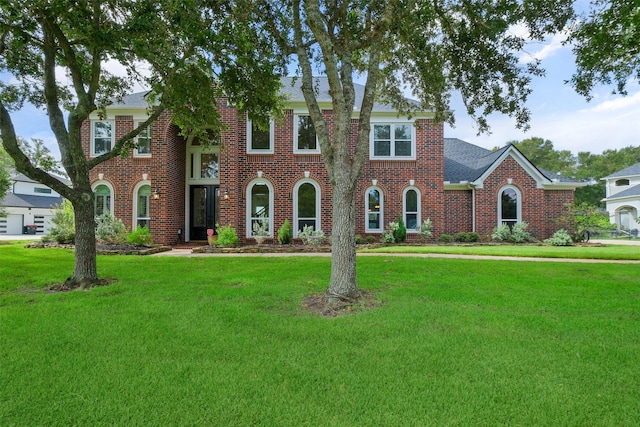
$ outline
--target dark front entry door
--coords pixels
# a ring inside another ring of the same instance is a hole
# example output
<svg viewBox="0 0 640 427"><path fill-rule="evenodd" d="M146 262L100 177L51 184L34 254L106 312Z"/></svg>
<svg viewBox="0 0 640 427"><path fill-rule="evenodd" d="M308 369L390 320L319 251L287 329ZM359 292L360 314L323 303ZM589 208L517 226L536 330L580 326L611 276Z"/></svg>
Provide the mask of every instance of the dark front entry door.
<svg viewBox="0 0 640 427"><path fill-rule="evenodd" d="M207 229L213 229L215 233L215 225L219 219L219 187L211 185L195 185L190 187L190 240L207 240Z"/></svg>

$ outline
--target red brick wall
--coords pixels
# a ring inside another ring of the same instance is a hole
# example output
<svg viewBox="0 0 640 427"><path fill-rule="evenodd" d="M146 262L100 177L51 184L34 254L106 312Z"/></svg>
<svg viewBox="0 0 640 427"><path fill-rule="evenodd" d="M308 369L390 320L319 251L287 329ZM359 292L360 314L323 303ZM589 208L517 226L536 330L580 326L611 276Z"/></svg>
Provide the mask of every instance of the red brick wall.
<svg viewBox="0 0 640 427"><path fill-rule="evenodd" d="M220 191L229 190L229 200L220 200L220 223L234 225L241 240L246 241L246 193L248 184L258 177L258 170L274 189L274 226L275 232L287 218L293 225L293 189L297 182L305 178L305 172L309 172L309 178L315 180L321 189L321 228L328 236L331 232L332 189L320 154L293 154L294 113L290 110L286 112L283 121L275 124L274 154L246 154L246 119L222 100L218 105L225 128L221 133L220 172ZM355 191L356 234L365 235L365 193L374 179L384 194L384 222L396 221L403 208L403 193L412 179L421 196L421 220L432 219L434 236L472 230L472 191L456 190L444 191L443 126L428 120L420 120L416 129L416 159L408 161L370 160L366 162ZM152 125L152 154L151 158L118 157L97 166L91 173L91 180L96 181L100 172L114 187L114 215L122 219L129 229L133 226L134 187L143 179L142 174L147 173L152 189L160 191L160 198L151 200L151 231L157 243L176 244L180 228L184 237L187 221L185 214L186 143L166 112ZM546 191L536 188L536 182L511 158L507 158L476 192L476 230L482 235L490 235L497 222L497 193L510 177L522 193L522 219L530 224L530 229L537 238L547 237L555 231L555 225L547 219L559 216L565 204L573 201L573 191ZM134 123L130 116L116 116L116 136L132 130ZM88 122L81 129L87 154L89 149L90 127ZM357 120L352 122L352 149L357 135ZM323 111L330 128L332 124L332 111ZM416 240L419 236L409 233L408 241Z"/></svg>
<svg viewBox="0 0 640 427"><path fill-rule="evenodd" d="M481 236L486 237L491 235L492 231L498 224L498 199L501 188L508 185L516 187L521 192L521 220L529 224L528 230L534 238L541 239L549 237L558 229L553 220L560 216L565 203L573 203L573 190L545 190L537 187L537 183L517 162L513 157L508 156L493 172L484 182L483 189L476 189L476 230ZM508 179L512 180L510 185Z"/></svg>
<svg viewBox="0 0 640 427"><path fill-rule="evenodd" d="M461 232L468 232L473 231L473 209L472 205L473 201L472 190L445 190L444 195L445 221L443 233L451 235Z"/></svg>

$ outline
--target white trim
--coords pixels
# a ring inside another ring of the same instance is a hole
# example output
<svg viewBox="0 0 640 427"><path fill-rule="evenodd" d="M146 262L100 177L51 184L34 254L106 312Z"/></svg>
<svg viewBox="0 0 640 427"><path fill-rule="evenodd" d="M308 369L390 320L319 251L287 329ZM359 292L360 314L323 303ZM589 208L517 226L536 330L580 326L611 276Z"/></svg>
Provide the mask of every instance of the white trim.
<svg viewBox="0 0 640 427"><path fill-rule="evenodd" d="M382 233L384 230L384 193L381 188L376 185L374 185L367 188L364 195L365 201L364 208L365 206L365 232L370 233ZM369 227L369 217L368 219L369 211L369 191L374 190L378 191L380 199L379 216L379 221L380 227L376 229Z"/></svg>
<svg viewBox="0 0 640 427"><path fill-rule="evenodd" d="M252 131L252 121L249 119L247 119L246 124L247 124L246 133L247 140L246 141L246 149L248 154L274 154L274 149L275 137L274 139L275 131L275 124L273 120L270 120L269 131L269 149L251 149Z"/></svg>
<svg viewBox="0 0 640 427"><path fill-rule="evenodd" d="M321 190L319 185L314 179L305 178L300 180L294 185L293 190L293 238L298 237L298 233L303 230L298 230L298 219L299 221L298 212L298 192L300 187L304 184L311 184L315 189L315 212L316 230L321 230L321 220L320 216L321 208L320 204L321 202Z"/></svg>
<svg viewBox="0 0 640 427"><path fill-rule="evenodd" d="M311 118L308 113L304 114L302 113L300 114L294 114L293 117L294 122L293 125L293 150L294 154L320 154L320 144L318 138L316 131L316 149L298 149L298 140L299 132L298 134L299 118L302 117L307 117ZM315 126L314 129L315 132Z"/></svg>
<svg viewBox="0 0 640 427"><path fill-rule="evenodd" d="M139 181L136 185L133 190L133 207L132 211L133 215L132 220L132 225L131 229L133 230L137 229L137 225L139 217L138 216L138 193L141 187L148 185L152 191L151 185L151 181L147 180L142 180L144 181ZM149 217L144 217L141 219L148 219L151 223L151 197L150 195L149 206Z"/></svg>
<svg viewBox="0 0 640 427"><path fill-rule="evenodd" d="M402 203L402 215L405 226L408 233L419 233L417 228L408 228L406 217L407 212L406 209L406 196L408 192L412 190L416 192L417 200L417 212L409 212L412 214L416 213L416 226L419 227L421 224L421 192L417 187L413 186L408 186L403 190Z"/></svg>
<svg viewBox="0 0 640 427"><path fill-rule="evenodd" d="M251 190L256 185L266 185L269 190L269 207L268 209L269 213L268 217L269 223L269 236L273 238L274 232L274 188L270 181L263 178L256 178L247 185L245 190L246 210L245 216L246 224L245 237L249 238L253 238L252 232L253 232L252 228L251 203L252 203L251 196Z"/></svg>
<svg viewBox="0 0 640 427"><path fill-rule="evenodd" d="M417 145L416 138L416 128L413 121L403 120L371 120L371 125L369 143L369 156L370 160L387 160L396 161L415 160L416 158ZM411 156L395 156L395 147L394 140L395 142L394 127L397 125L406 125L410 126L411 138ZM374 130L376 125L391 125L390 134L390 156L374 156Z"/></svg>
<svg viewBox="0 0 640 427"><path fill-rule="evenodd" d="M499 226L503 224L504 220L502 217L502 194L505 190L509 189L513 189L516 193L517 200L516 213L516 223L522 223L522 193L519 188L514 185L506 185L501 187L497 194L497 225Z"/></svg>
<svg viewBox="0 0 640 427"><path fill-rule="evenodd" d="M152 148L152 124L149 124L145 129L140 132L148 131L149 149L149 153L139 153L138 148L134 148L133 153L134 158L149 158L153 156L151 152ZM137 129L140 125L145 122L144 121L135 121L134 123ZM136 147L137 147L140 135L139 133L135 138Z"/></svg>
<svg viewBox="0 0 640 427"><path fill-rule="evenodd" d="M94 210L95 208L95 192L98 186L104 185L105 186L109 189L111 200L110 206L108 210L113 216L115 196L114 189L112 185L109 181L103 180L99 180L92 183L91 187L93 192L94 192Z"/></svg>
<svg viewBox="0 0 640 427"><path fill-rule="evenodd" d="M96 157L102 154L107 153L114 147L115 143L115 135L116 131L115 126L115 120L90 120L90 153L91 157ZM111 136L110 146L109 150L98 152L95 151L95 123L111 123L111 133L110 138Z"/></svg>
<svg viewBox="0 0 640 427"><path fill-rule="evenodd" d="M543 188L552 184L552 182L547 178L525 157L516 149L511 145L499 158L495 160L489 168L477 179L472 183L478 188L483 188L484 181L494 172L497 167L505 161L508 156L511 156L536 182L538 188Z"/></svg>

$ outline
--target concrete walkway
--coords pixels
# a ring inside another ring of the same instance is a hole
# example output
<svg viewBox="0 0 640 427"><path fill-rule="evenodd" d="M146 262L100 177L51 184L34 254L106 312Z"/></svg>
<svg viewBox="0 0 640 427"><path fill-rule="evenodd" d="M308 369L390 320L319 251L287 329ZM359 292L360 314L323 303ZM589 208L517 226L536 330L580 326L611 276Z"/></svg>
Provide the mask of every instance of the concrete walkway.
<svg viewBox="0 0 640 427"><path fill-rule="evenodd" d="M519 261L536 262L562 262L587 263L632 264L640 264L640 261L634 260L610 260L588 259L560 258L522 257L479 255L443 254L390 253L365 253L359 252L356 256L365 257L404 257L427 258L462 259L485 260ZM186 257L194 258L203 257L330 257L331 253L212 253L193 253L191 249L173 249L173 250L150 255L151 256ZM640 246L640 240L616 239L608 239L606 240L591 240L591 243L599 243L607 245L619 245ZM0 235L0 240L40 240L43 235Z"/></svg>
<svg viewBox="0 0 640 427"><path fill-rule="evenodd" d="M626 264L640 264L639 260L612 260L590 259L562 258L522 257L479 255L445 254L438 254L432 253L428 254L408 253L382 253L358 252L356 256L363 257L403 257L453 259L490 260L530 262L591 263ZM207 257L316 257L330 257L332 253L193 253L191 249L174 249L170 251L157 253L149 256L180 257L188 257L192 258Z"/></svg>

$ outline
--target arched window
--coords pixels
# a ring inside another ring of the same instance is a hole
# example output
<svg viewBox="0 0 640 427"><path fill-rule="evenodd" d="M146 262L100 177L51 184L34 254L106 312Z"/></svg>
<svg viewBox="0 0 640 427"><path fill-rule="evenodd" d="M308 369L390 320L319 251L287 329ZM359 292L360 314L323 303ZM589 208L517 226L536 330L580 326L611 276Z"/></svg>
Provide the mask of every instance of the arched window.
<svg viewBox="0 0 640 427"><path fill-rule="evenodd" d="M620 179L615 181L615 186L628 186L630 183L629 179Z"/></svg>
<svg viewBox="0 0 640 427"><path fill-rule="evenodd" d="M253 223L258 223L264 219L268 225L269 236L273 236L273 190L271 184L263 179L258 179L250 183L247 188L247 224L246 237L252 237L253 227Z"/></svg>
<svg viewBox="0 0 640 427"><path fill-rule="evenodd" d="M145 227L149 228L150 224L150 209L151 187L147 184L143 184L137 188L136 192L135 203L135 221L137 227Z"/></svg>
<svg viewBox="0 0 640 427"><path fill-rule="evenodd" d="M510 228L517 223L521 222L521 196L519 190L514 187L505 187L499 192L498 209L498 225L507 224Z"/></svg>
<svg viewBox="0 0 640 427"><path fill-rule="evenodd" d="M304 180L297 183L294 189L294 237L297 237L298 233L303 230L305 226L309 226L316 230L320 229L320 191L317 183L311 180Z"/></svg>
<svg viewBox="0 0 640 427"><path fill-rule="evenodd" d="M112 198L111 189L107 185L103 184L99 184L94 188L95 198L95 215L100 216L107 212L113 213L112 212L111 202Z"/></svg>
<svg viewBox="0 0 640 427"><path fill-rule="evenodd" d="M412 187L405 189L403 197L403 217L407 231L417 231L418 227L420 224L420 192L415 188Z"/></svg>
<svg viewBox="0 0 640 427"><path fill-rule="evenodd" d="M384 227L383 208L383 193L378 187L370 187L366 192L365 200L366 206L366 217L365 232L382 232Z"/></svg>

